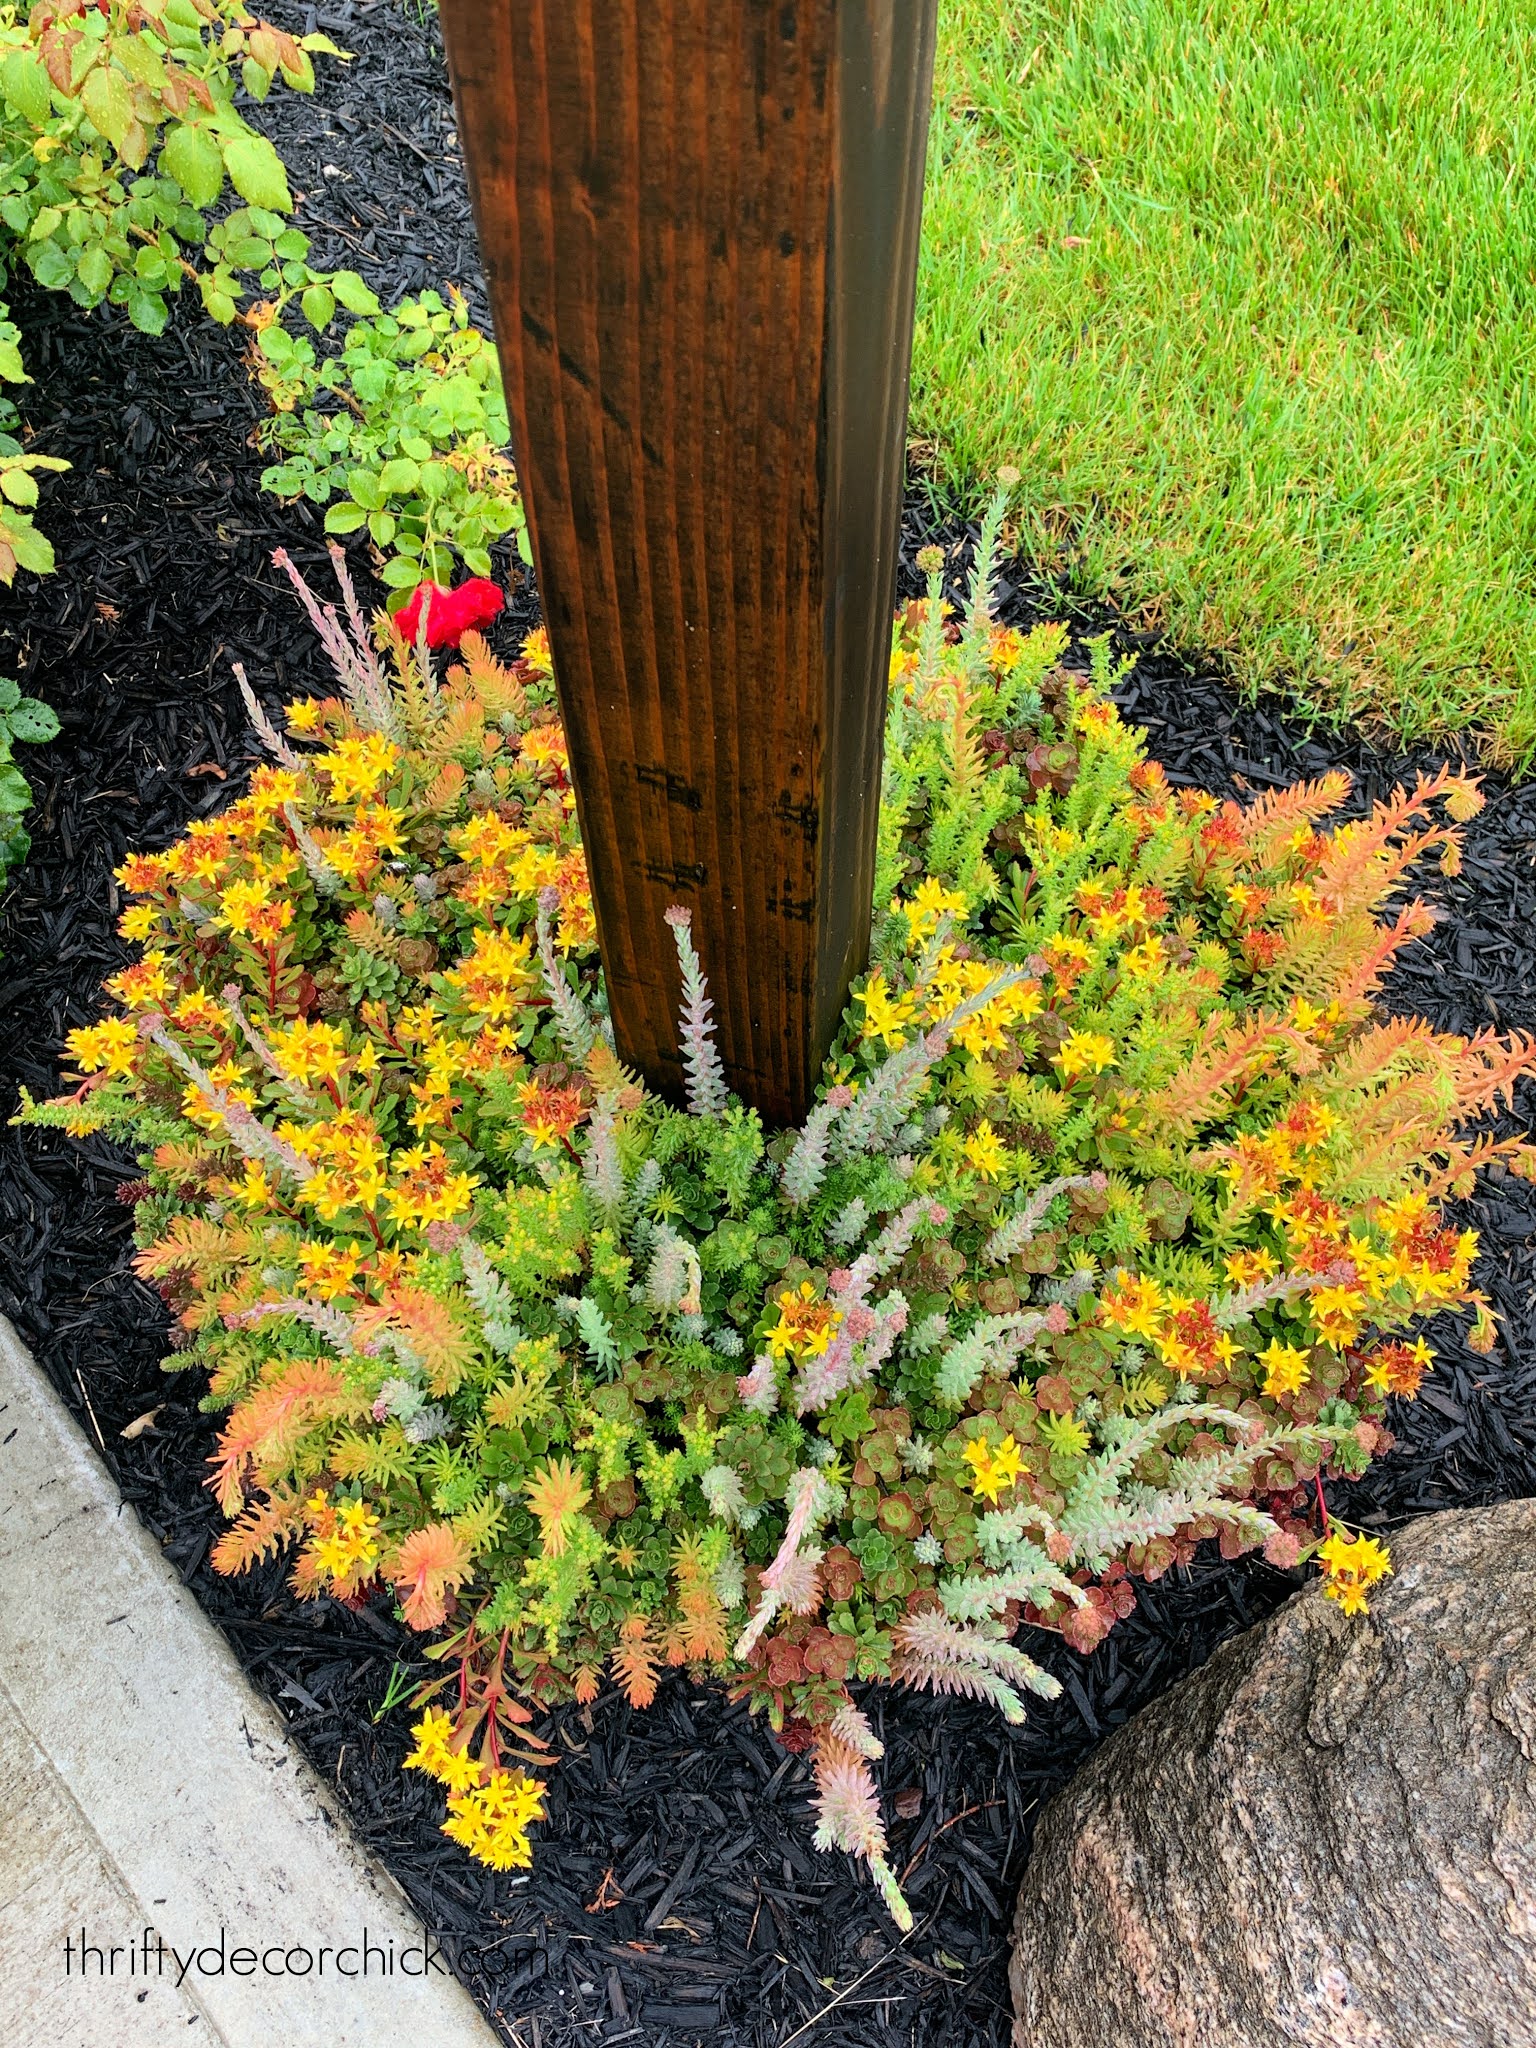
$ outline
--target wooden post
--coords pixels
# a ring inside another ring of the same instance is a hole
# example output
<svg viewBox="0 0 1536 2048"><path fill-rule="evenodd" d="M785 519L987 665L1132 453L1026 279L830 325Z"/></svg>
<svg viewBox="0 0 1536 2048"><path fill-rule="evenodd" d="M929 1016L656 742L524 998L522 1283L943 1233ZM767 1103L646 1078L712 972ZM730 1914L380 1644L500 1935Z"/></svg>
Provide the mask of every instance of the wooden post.
<svg viewBox="0 0 1536 2048"><path fill-rule="evenodd" d="M680 1095L676 958L663 913L675 901L691 909L731 1085L772 1122L801 1118L867 944L936 0L441 0L441 12L573 771L620 1054L667 1094Z"/></svg>

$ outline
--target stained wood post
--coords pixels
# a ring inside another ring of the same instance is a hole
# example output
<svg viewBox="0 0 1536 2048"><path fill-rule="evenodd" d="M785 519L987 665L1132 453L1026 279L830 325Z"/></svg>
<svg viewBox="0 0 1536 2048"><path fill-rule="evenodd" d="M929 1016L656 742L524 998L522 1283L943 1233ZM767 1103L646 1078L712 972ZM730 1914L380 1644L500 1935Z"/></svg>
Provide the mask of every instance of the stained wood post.
<svg viewBox="0 0 1536 2048"><path fill-rule="evenodd" d="M691 908L731 1084L772 1121L801 1116L867 946L936 0L441 0L441 11L545 614L552 644L620 1054L669 1095L681 1094L676 959L663 914L674 901Z"/></svg>

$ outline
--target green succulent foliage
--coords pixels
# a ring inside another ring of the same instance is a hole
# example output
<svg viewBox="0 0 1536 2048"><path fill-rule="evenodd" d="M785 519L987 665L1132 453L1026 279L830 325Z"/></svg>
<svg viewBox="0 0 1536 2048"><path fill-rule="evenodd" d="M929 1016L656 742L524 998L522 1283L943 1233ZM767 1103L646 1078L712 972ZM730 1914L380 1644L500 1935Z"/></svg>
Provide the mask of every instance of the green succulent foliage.
<svg viewBox="0 0 1536 2048"><path fill-rule="evenodd" d="M464 295L452 287L447 300L432 290L384 314L372 294L335 297L354 317L337 354L322 355L311 338L272 324L260 335L258 375L275 409L261 430L262 445L282 458L263 473L264 488L327 507L325 529L336 536L365 530L384 558L383 579L400 600L425 578L447 584L457 559L475 576L491 574L491 545L511 534L525 563L532 560L514 470L505 451L509 430L495 346L470 323ZM316 328L326 328L337 309L324 286L303 294L303 310Z"/></svg>
<svg viewBox="0 0 1536 2048"><path fill-rule="evenodd" d="M56 736L60 725L53 711L37 699L23 695L16 681L0 676L0 876L26 856L31 840L21 820L31 804L31 792L13 757L13 742L40 743Z"/></svg>

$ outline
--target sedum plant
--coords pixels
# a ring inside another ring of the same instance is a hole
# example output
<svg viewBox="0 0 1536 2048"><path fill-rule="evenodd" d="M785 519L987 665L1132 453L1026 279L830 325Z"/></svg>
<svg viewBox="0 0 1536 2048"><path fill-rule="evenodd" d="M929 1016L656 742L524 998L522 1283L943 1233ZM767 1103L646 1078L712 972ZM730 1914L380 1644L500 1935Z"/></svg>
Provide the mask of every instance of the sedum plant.
<svg viewBox="0 0 1536 2048"><path fill-rule="evenodd" d="M1315 1557L1350 1612L1388 1565L1382 1546L1327 1519L1325 1484L1390 1446L1389 1397L1412 1398L1431 1362L1420 1320L1468 1308L1486 1346L1493 1323L1471 1280L1477 1244L1438 1209L1496 1154L1526 1170L1532 1149L1476 1132L1478 1116L1536 1064L1526 1041L1451 1037L1375 1010L1378 983L1430 914L1403 891L1415 862L1453 863L1475 785L1447 771L1341 825L1342 775L1240 807L1170 787L1096 680L1063 673L1058 628L1023 635L993 622L985 570L999 503L968 607L948 617L934 580L896 630L875 948L804 1128L772 1133L726 1090L687 908L672 913L687 1101L658 1101L614 1057L546 643L537 633L506 666L472 633L441 675L421 640L300 592L337 672L335 694L290 703L281 733L251 704L271 760L227 811L121 869L138 958L110 981L111 1011L69 1039L79 1085L24 1119L136 1147L138 1269L160 1287L225 1419L211 1482L231 1522L215 1560L228 1573L284 1551L302 1595L393 1600L442 1672L421 1694L409 1764L443 1783L449 1835L495 1868L525 1865L543 1798L533 1710L613 1684L644 1706L668 1666L719 1676L815 1760L818 1842L862 1857L902 1925L911 1921L890 1868L861 1688L879 1682L988 1699L1011 1721L1058 1684L1032 1653L1049 1630L1086 1652L1135 1604L1135 1590L1210 1539L1290 1566Z"/></svg>
<svg viewBox="0 0 1536 2048"><path fill-rule="evenodd" d="M506 449L509 430L495 345L470 323L464 295L451 287L449 301L430 291L384 314L372 299L350 323L339 353L320 357L312 340L273 321L258 336L256 374L274 409L258 432L262 447L281 458L263 472L262 485L287 500L302 496L326 509L326 532L343 536L366 529L381 558L381 574L397 608L423 580L447 585L460 559L474 577L491 575L490 546L512 533L524 563L532 561L515 473Z"/></svg>

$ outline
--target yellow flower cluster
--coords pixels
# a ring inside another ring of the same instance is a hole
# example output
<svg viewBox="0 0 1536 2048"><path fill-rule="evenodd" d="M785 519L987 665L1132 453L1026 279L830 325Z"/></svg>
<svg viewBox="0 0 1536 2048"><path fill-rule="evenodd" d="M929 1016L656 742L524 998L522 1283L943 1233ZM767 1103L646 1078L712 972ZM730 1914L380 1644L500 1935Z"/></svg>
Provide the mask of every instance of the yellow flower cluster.
<svg viewBox="0 0 1536 2048"><path fill-rule="evenodd" d="M963 957L954 944L946 941L926 964L923 984L896 994L881 969L872 973L854 999L864 1007L863 1036L894 1050L904 1043L913 1024L935 1025L996 978L1000 967L994 959ZM1043 1002L1038 982L1027 980L1008 987L954 1030L955 1043L978 1060L1009 1045L1011 1027L1039 1014ZM920 882L907 902L894 898L890 907L907 918L909 950L915 950L936 934L943 920L963 919L969 912L968 899L959 891L947 889L930 875Z"/></svg>
<svg viewBox="0 0 1536 2048"><path fill-rule="evenodd" d="M293 923L294 907L291 899L277 894L287 876L279 870L233 879L224 890L217 909L210 922L225 929L234 937L247 938L263 946L275 944Z"/></svg>
<svg viewBox="0 0 1536 2048"><path fill-rule="evenodd" d="M481 1184L478 1175L454 1170L441 1144L432 1143L395 1152L391 1162L393 1172L400 1177L391 1184L386 1199L395 1220L419 1229L460 1216L471 1207L474 1189Z"/></svg>
<svg viewBox="0 0 1536 2048"><path fill-rule="evenodd" d="M525 1774L494 1769L485 1785L448 1797L449 1818L441 1831L490 1868L502 1871L529 1867L533 1857L527 1831L531 1823L544 1817L544 1792L541 1784Z"/></svg>
<svg viewBox="0 0 1536 2048"><path fill-rule="evenodd" d="M1021 1452L1011 1432L994 1446L984 1437L975 1438L965 1447L964 1458L972 1468L971 1488L975 1495L995 1503L1020 1477L1026 1468Z"/></svg>
<svg viewBox="0 0 1536 2048"><path fill-rule="evenodd" d="M458 887L462 900L481 913L512 897L532 899L546 886L560 886L561 858L550 846L535 839L531 831L508 822L492 811L474 817L454 835L452 842L463 857L470 872Z"/></svg>
<svg viewBox="0 0 1536 2048"><path fill-rule="evenodd" d="M288 1078L305 1087L317 1082L334 1090L342 1075L347 1056L346 1038L339 1027L323 1022L308 1022L300 1018L271 1034L270 1042L277 1064Z"/></svg>
<svg viewBox="0 0 1536 2048"><path fill-rule="evenodd" d="M904 1043L908 1027L918 1013L919 1005L917 995L910 991L894 997L882 972L878 970L869 976L863 988L854 998L864 1006L863 1036L867 1039L877 1038L886 1046L894 1049Z"/></svg>
<svg viewBox="0 0 1536 2048"><path fill-rule="evenodd" d="M1421 1336L1412 1343L1387 1347L1367 1364L1365 1382L1377 1392L1411 1396L1426 1373L1433 1369L1436 1354Z"/></svg>
<svg viewBox="0 0 1536 2048"><path fill-rule="evenodd" d="M309 1548L314 1563L339 1585L361 1583L371 1577L380 1555L378 1536L381 1518L360 1500L347 1500L332 1511L323 1494L316 1494L307 1505L311 1515L329 1524L329 1532L317 1536Z"/></svg>
<svg viewBox="0 0 1536 2048"><path fill-rule="evenodd" d="M971 905L963 892L946 888L936 878L925 876L905 904L899 897L892 899L891 910L905 915L913 937L925 938L934 932L943 918L962 922L968 917Z"/></svg>
<svg viewBox="0 0 1536 2048"><path fill-rule="evenodd" d="M1296 1394L1311 1379L1309 1356L1304 1350L1273 1340L1259 1356L1259 1362L1265 1369L1263 1392L1272 1399Z"/></svg>
<svg viewBox="0 0 1536 2048"><path fill-rule="evenodd" d="M400 763L399 749L388 739L376 732L364 735L342 738L328 751L312 758L311 771L329 776L331 801L340 804L359 801L372 796L382 782L393 775Z"/></svg>
<svg viewBox="0 0 1536 2048"><path fill-rule="evenodd" d="M1056 1060L1064 1078L1071 1081L1090 1073L1098 1074L1115 1065L1116 1049L1113 1040L1104 1034L1086 1030L1071 1030L1063 1040Z"/></svg>
<svg viewBox="0 0 1536 2048"><path fill-rule="evenodd" d="M352 889L360 890L377 874L385 858L404 851L400 816L385 803L366 803L358 808L350 826L340 832L329 828L316 833L315 838L329 864Z"/></svg>
<svg viewBox="0 0 1536 2048"><path fill-rule="evenodd" d="M527 1868L532 1858L527 1828L544 1814L543 1785L524 1774L486 1765L469 1755L466 1747L454 1747L454 1722L446 1711L429 1706L412 1729L416 1745L405 1759L405 1768L421 1770L448 1788L448 1816L441 1831L493 1869Z"/></svg>
<svg viewBox="0 0 1536 2048"><path fill-rule="evenodd" d="M449 986L460 992L465 1005L473 1015L495 1025L513 1019L538 986L537 969L533 961L531 939L526 931L514 936L494 927L485 927L476 931L470 953L444 977Z"/></svg>
<svg viewBox="0 0 1536 2048"><path fill-rule="evenodd" d="M314 1172L301 1184L301 1197L325 1221L334 1221L347 1209L373 1210L386 1189L388 1156L373 1118L364 1111L342 1109L332 1119L306 1127L287 1121L279 1127L280 1135L314 1163Z"/></svg>
<svg viewBox="0 0 1536 2048"><path fill-rule="evenodd" d="M306 1291L324 1302L331 1302L349 1293L356 1283L362 1252L359 1246L317 1242L306 1240L299 1243L296 1250L296 1260Z"/></svg>
<svg viewBox="0 0 1536 2048"><path fill-rule="evenodd" d="M1007 1151L1000 1136L988 1119L982 1118L968 1135L963 1146L963 1154L968 1163L986 1180L997 1179L1002 1173L1007 1163Z"/></svg>
<svg viewBox="0 0 1536 2048"><path fill-rule="evenodd" d="M819 1298L811 1281L802 1281L797 1290L785 1290L778 1298L779 1320L765 1335L769 1354L776 1359L791 1357L804 1360L825 1355L843 1320L841 1312Z"/></svg>
<svg viewBox="0 0 1536 2048"><path fill-rule="evenodd" d="M1441 1226L1426 1195L1416 1189L1391 1202L1378 1203L1364 1220L1349 1217L1338 1203L1303 1187L1274 1196L1266 1207L1285 1235L1290 1270L1301 1272L1339 1271L1339 1279L1311 1291L1305 1299L1317 1340L1339 1350L1355 1343L1370 1323L1400 1326L1413 1316L1427 1314L1464 1299L1479 1244L1475 1231L1453 1232Z"/></svg>
<svg viewBox="0 0 1536 2048"><path fill-rule="evenodd" d="M1160 1363L1181 1377L1218 1377L1238 1354L1239 1347L1229 1332L1217 1323L1209 1301L1173 1289L1165 1290L1152 1276L1123 1273L1099 1298L1100 1318L1110 1327L1152 1343Z"/></svg>
<svg viewBox="0 0 1536 2048"><path fill-rule="evenodd" d="M190 1122L205 1131L214 1132L222 1129L225 1113L212 1096L195 1081L184 1089L180 1112ZM245 1079L244 1070L236 1060L230 1058L220 1061L211 1068L209 1078L229 1101L251 1108L256 1100L255 1090Z"/></svg>
<svg viewBox="0 0 1536 2048"><path fill-rule="evenodd" d="M479 1786L485 1771L481 1763L453 1744L454 1724L452 1717L444 1710L429 1706L411 1729L416 1745L404 1760L404 1768L420 1770L448 1787L451 1792L461 1794Z"/></svg>
<svg viewBox="0 0 1536 2048"><path fill-rule="evenodd" d="M1368 1589L1391 1571L1389 1552L1380 1542L1363 1535L1349 1536L1334 1526L1316 1553L1324 1569L1326 1595L1338 1603L1347 1616L1366 1612Z"/></svg>
<svg viewBox="0 0 1536 2048"><path fill-rule="evenodd" d="M976 1059L1008 1047L1013 1027L1038 1015L1044 1005L1038 983L1025 981L1007 987L955 1029L953 1042ZM998 972L996 961L958 958L947 945L940 950L928 983L927 1023L937 1023L966 999L982 991Z"/></svg>
<svg viewBox="0 0 1536 2048"><path fill-rule="evenodd" d="M70 1056L81 1072L88 1074L104 1072L110 1075L123 1075L131 1072L139 1035L133 1024L124 1018L108 1018L97 1024L72 1030L68 1035L66 1043Z"/></svg>
<svg viewBox="0 0 1536 2048"><path fill-rule="evenodd" d="M171 988L167 953L158 949L147 949L139 960L108 979L106 986L108 992L130 1010L146 1011L162 1005L168 998Z"/></svg>

